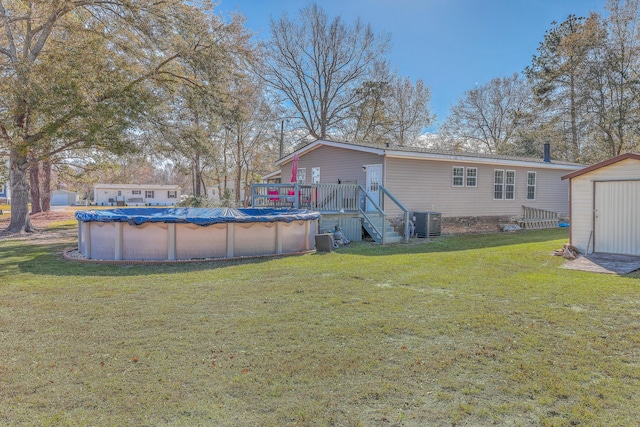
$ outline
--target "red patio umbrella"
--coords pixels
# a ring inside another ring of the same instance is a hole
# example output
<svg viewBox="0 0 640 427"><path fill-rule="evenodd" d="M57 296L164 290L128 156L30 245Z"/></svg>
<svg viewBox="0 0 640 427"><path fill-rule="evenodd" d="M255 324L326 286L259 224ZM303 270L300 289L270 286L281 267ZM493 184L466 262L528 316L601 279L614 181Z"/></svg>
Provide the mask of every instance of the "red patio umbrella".
<svg viewBox="0 0 640 427"><path fill-rule="evenodd" d="M291 183L295 183L297 182L297 178L298 166L299 158L298 154L294 154L293 158L292 167Z"/></svg>
<svg viewBox="0 0 640 427"><path fill-rule="evenodd" d="M297 183L298 168L299 158L298 154L294 154L292 164L292 168L291 183ZM295 203L295 197L291 197L295 195L295 190L289 190L288 192L289 198L288 198L291 202ZM297 202L295 205L296 209L297 207Z"/></svg>

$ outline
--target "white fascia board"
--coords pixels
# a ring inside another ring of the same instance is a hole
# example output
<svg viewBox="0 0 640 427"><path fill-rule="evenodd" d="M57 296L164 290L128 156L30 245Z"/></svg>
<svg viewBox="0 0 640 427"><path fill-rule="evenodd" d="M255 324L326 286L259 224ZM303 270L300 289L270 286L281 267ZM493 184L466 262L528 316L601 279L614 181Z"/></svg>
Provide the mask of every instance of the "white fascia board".
<svg viewBox="0 0 640 427"><path fill-rule="evenodd" d="M262 175L262 179L269 179L281 176L281 170L277 170L264 175Z"/></svg>
<svg viewBox="0 0 640 427"><path fill-rule="evenodd" d="M585 167L580 165L572 165L541 162L511 159L501 159L451 155L449 154L426 153L397 151L386 151L386 156L393 158L397 158L453 162L497 165L502 166L525 167L546 169L569 170L577 170Z"/></svg>

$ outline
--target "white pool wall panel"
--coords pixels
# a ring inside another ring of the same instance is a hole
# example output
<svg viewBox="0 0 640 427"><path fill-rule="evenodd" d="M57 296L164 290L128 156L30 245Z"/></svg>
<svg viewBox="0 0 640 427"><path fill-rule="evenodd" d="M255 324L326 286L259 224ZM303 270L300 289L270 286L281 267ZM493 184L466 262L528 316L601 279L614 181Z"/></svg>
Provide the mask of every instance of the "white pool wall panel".
<svg viewBox="0 0 640 427"><path fill-rule="evenodd" d="M78 251L87 259L135 261L163 261L249 257L307 252L315 249L315 238L320 218L310 220L243 222L218 223L203 226L190 223L148 222L137 225L126 222L78 221Z"/></svg>
<svg viewBox="0 0 640 427"><path fill-rule="evenodd" d="M124 223L117 223L122 225L123 232L122 247L122 260L168 260L168 225L165 223L150 223L134 226Z"/></svg>
<svg viewBox="0 0 640 427"><path fill-rule="evenodd" d="M204 227L193 224L176 224L176 259L222 258L226 257L227 224L217 224Z"/></svg>

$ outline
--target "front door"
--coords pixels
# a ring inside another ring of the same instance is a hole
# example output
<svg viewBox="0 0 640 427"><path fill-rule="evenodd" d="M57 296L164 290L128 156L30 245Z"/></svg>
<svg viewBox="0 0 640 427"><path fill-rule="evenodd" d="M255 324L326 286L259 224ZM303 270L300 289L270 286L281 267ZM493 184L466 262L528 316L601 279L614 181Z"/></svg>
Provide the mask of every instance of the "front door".
<svg viewBox="0 0 640 427"><path fill-rule="evenodd" d="M366 189L367 193L372 200L379 206L380 201L379 194L379 187L382 182L382 164L376 164L374 165L366 165ZM366 212L376 211L370 203L367 203Z"/></svg>

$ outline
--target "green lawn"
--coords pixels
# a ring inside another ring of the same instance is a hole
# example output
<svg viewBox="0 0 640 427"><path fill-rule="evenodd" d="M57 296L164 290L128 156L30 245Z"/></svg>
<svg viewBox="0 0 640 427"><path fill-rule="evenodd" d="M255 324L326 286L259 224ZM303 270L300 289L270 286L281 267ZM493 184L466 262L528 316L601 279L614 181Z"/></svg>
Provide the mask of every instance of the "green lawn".
<svg viewBox="0 0 640 427"><path fill-rule="evenodd" d="M0 425L75 426L280 426L291 425L388 426L458 425L626 426L640 423L640 274L618 277L560 269L563 260L550 254L568 240L564 229L504 234L458 236L385 247L360 243L333 253L237 262L143 266L111 266L62 261L60 251L75 244L0 239Z"/></svg>

